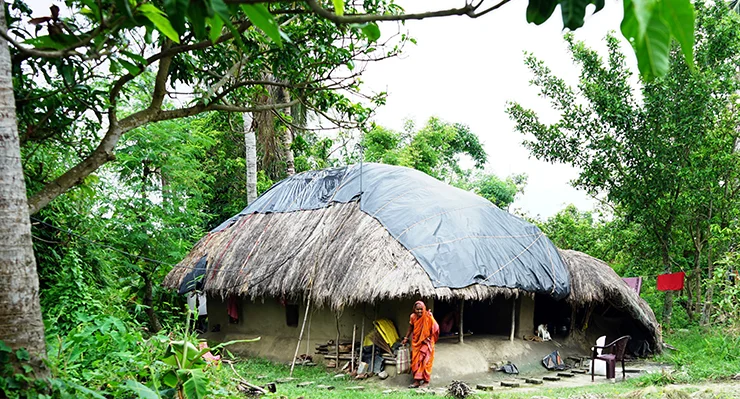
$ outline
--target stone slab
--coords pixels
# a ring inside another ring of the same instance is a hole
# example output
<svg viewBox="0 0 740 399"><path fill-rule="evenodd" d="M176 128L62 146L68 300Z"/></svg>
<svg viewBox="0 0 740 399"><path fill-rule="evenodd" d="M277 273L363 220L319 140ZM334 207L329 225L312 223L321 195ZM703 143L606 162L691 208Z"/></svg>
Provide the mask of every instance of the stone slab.
<svg viewBox="0 0 740 399"><path fill-rule="evenodd" d="M519 385L521 384L517 381L501 381L501 386L507 387L511 387L513 388L521 386Z"/></svg>
<svg viewBox="0 0 740 399"><path fill-rule="evenodd" d="M561 380L561 378L556 376L544 376L542 379L545 381L557 381Z"/></svg>

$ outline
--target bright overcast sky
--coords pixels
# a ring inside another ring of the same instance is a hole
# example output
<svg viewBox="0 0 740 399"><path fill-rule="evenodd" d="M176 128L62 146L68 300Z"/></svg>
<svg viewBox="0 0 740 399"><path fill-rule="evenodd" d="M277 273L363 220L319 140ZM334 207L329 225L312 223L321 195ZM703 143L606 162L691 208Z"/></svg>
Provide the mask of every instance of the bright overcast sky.
<svg viewBox="0 0 740 399"><path fill-rule="evenodd" d="M375 92L387 90L389 94L387 105L378 111L376 123L401 131L404 119L413 119L419 127L432 115L447 121L467 124L482 140L489 156L488 171L503 177L515 173L526 173L529 177L525 193L512 205L533 216L549 217L571 202L583 210L590 210L597 204L584 193L571 187L568 182L577 176L577 170L565 165L553 165L533 159L521 144L524 136L514 131L514 124L505 113L506 101L517 101L553 122L557 116L529 83L532 75L523 63L525 51L533 53L542 60L558 75L575 84L577 73L562 39L562 21L559 7L548 22L540 26L526 23L526 0L517 0L476 20L465 17L449 17L407 22L409 34L419 42L409 47L403 57L370 65L363 78L368 89ZM618 32L622 14L622 2L608 0L605 9L587 18L584 27L576 31L576 38L604 53L606 49L603 39L609 30ZM418 1L401 1L407 12L460 7L463 1ZM636 70L634 55L630 52L627 61ZM388 33L397 31L395 26L380 26ZM625 41L624 50L631 51Z"/></svg>

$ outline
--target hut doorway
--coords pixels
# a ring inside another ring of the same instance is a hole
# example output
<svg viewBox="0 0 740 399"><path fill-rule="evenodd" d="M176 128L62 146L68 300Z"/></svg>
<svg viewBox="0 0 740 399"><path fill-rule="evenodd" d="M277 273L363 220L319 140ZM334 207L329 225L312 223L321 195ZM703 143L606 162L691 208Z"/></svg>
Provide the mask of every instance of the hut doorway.
<svg viewBox="0 0 740 399"><path fill-rule="evenodd" d="M571 308L564 300L556 301L547 295L539 294L535 294L534 324L535 328L542 324L546 325L548 330L552 336L566 337L570 333L572 312Z"/></svg>
<svg viewBox="0 0 740 399"><path fill-rule="evenodd" d="M511 314L515 299L498 296L486 301L464 301L462 316L463 332L477 335L492 335L509 336L511 329ZM435 301L435 316L440 324L441 335L457 335L459 330L460 306L460 301Z"/></svg>

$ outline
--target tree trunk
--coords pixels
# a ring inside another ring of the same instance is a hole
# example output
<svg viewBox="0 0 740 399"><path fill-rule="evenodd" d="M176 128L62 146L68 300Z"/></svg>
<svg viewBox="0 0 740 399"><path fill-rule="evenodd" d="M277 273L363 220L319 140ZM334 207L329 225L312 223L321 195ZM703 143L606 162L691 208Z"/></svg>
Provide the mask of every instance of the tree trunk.
<svg viewBox="0 0 740 399"><path fill-rule="evenodd" d="M663 327L663 331L667 331L670 326L670 321L672 314L674 298L674 294L673 291L666 291L665 295L662 321ZM661 248L663 264L665 273L671 273L671 268L670 259L667 246L664 243Z"/></svg>
<svg viewBox="0 0 740 399"><path fill-rule="evenodd" d="M38 378L48 378L48 371L41 360L46 357L44 329L41 314L39 298L39 284L31 237L31 232L26 191L22 167L15 109L15 103L11 73L11 62L8 44L5 40L0 38L0 339L13 349L26 348L31 356L31 364ZM0 14L0 29L6 30L5 16ZM17 361L13 355L11 361Z"/></svg>
<svg viewBox="0 0 740 399"><path fill-rule="evenodd" d="M141 277L143 278L145 285L145 289L143 301L149 321L149 326L152 333L156 333L162 329L162 325L159 321L153 306L153 287L151 277L146 271L141 273Z"/></svg>
<svg viewBox="0 0 740 399"><path fill-rule="evenodd" d="M712 305L714 284L713 275L712 245L711 224L713 209L713 203L710 198L708 220L711 222L707 228L707 244L708 280L709 283L707 288L700 324L705 325L709 323L711 319L711 311Z"/></svg>
<svg viewBox="0 0 740 399"><path fill-rule="evenodd" d="M248 206L250 205L257 199L257 165L256 138L252 115L246 112L242 113L243 121L245 145L246 177L246 185Z"/></svg>
<svg viewBox="0 0 740 399"><path fill-rule="evenodd" d="M289 124L286 124L286 128L283 139L283 144L285 153L286 171L287 175L291 176L295 174L295 168L294 155L292 151L292 145L294 137L293 127ZM283 88L283 100L286 104L290 102L290 93L287 88ZM292 122L291 113L291 108L285 108L282 112L288 116L287 120Z"/></svg>

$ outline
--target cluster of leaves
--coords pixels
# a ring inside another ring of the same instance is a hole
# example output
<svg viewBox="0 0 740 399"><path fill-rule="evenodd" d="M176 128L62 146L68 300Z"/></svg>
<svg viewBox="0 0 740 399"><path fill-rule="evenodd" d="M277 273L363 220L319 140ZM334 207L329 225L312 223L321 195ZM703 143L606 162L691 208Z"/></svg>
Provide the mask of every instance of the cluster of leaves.
<svg viewBox="0 0 740 399"><path fill-rule="evenodd" d="M407 124L405 132L401 133L386 129L382 127L376 127L364 135L361 144L364 149L365 161L376 162L404 166L419 170L437 178L449 181L456 177L463 175L463 170L460 165L460 156L465 155L469 156L474 163L476 168L482 168L488 158L477 136L466 125L447 123L437 118L431 117L423 128L415 131L412 123Z"/></svg>

